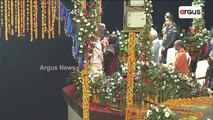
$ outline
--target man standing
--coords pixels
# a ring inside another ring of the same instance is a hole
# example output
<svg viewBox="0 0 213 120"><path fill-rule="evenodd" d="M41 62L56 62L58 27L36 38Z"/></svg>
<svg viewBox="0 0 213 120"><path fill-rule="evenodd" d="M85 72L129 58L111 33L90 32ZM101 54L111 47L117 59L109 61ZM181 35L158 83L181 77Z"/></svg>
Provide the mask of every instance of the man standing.
<svg viewBox="0 0 213 120"><path fill-rule="evenodd" d="M162 63L166 63L167 52L168 48L172 48L174 46L174 42L176 41L178 36L177 34L177 30L176 25L173 21L173 17L171 13L167 13L165 16L165 22L162 30L163 34L163 42L161 51L162 57Z"/></svg>

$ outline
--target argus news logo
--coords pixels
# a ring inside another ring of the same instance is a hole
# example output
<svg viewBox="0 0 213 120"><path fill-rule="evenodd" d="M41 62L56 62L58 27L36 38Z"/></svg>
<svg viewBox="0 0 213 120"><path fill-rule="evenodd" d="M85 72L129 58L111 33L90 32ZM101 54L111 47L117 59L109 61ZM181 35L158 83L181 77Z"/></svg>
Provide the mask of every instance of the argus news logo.
<svg viewBox="0 0 213 120"><path fill-rule="evenodd" d="M202 18L202 10L200 6L180 6L179 9L178 13L179 11L179 18L186 19L201 18Z"/></svg>

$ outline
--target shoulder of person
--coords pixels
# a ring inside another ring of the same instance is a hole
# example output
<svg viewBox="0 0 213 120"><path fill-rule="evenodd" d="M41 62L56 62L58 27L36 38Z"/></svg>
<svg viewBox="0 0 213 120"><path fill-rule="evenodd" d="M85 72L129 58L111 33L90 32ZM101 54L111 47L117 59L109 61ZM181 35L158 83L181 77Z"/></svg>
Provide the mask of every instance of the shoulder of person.
<svg viewBox="0 0 213 120"><path fill-rule="evenodd" d="M171 29L173 32L177 32L177 28L176 25L173 24L171 27Z"/></svg>

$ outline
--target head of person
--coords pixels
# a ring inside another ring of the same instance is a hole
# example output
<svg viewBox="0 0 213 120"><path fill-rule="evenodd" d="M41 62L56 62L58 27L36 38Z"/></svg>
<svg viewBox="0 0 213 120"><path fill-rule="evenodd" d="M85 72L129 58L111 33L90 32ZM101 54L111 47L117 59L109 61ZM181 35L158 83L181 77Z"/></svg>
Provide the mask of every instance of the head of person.
<svg viewBox="0 0 213 120"><path fill-rule="evenodd" d="M166 12L164 17L166 18L173 15L170 13L172 12L168 11Z"/></svg>
<svg viewBox="0 0 213 120"><path fill-rule="evenodd" d="M158 34L156 30L152 28L149 34L148 38L151 40L155 40L158 36Z"/></svg>
<svg viewBox="0 0 213 120"><path fill-rule="evenodd" d="M182 40L177 40L176 42L175 40L174 47L178 52L181 48L184 48L184 44Z"/></svg>
<svg viewBox="0 0 213 120"><path fill-rule="evenodd" d="M117 36L118 35L112 34L110 35L109 36L108 43L110 44L114 44L117 40L118 39Z"/></svg>
<svg viewBox="0 0 213 120"><path fill-rule="evenodd" d="M106 35L106 28L104 23L98 23L100 24L96 24L98 25L96 26L98 30L97 29L97 34L102 40Z"/></svg>
<svg viewBox="0 0 213 120"><path fill-rule="evenodd" d="M172 24L173 22L173 15L169 12L168 11L165 15L165 24L168 26Z"/></svg>

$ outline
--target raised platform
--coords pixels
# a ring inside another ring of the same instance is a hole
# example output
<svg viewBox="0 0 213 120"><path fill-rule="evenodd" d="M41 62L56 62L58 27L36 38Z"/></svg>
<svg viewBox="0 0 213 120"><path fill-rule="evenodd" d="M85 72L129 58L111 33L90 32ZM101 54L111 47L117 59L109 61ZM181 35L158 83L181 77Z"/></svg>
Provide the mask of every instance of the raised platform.
<svg viewBox="0 0 213 120"><path fill-rule="evenodd" d="M63 88L64 97L68 105L68 115L69 119L67 120L82 120L82 108L81 104L82 102L80 97L75 93L76 89L76 88L75 84L73 84ZM191 111L190 114L186 115L182 115L177 111L173 111L176 113L174 117L174 120L178 120L182 118L187 118L191 116L195 116L192 114L199 113L203 113L203 115L201 116L197 116L197 120L213 120L213 109L212 104L213 100L211 97L209 104L210 105L199 103L194 103L189 105L188 104L186 108L182 107L179 107L179 109L182 109L187 111ZM110 109L109 106L102 106L104 107L99 106L95 103L90 103L90 119L93 120L125 120L125 113L121 111L118 111Z"/></svg>
<svg viewBox="0 0 213 120"><path fill-rule="evenodd" d="M73 84L63 88L63 91L64 97L68 105L69 105L68 110L69 116L68 114L69 120L81 120L82 118L82 112L81 99L75 92L76 88L75 84ZM125 120L125 113L123 112L118 111L109 109L110 108L106 106L102 107L101 107L94 103L90 103L90 119L93 120Z"/></svg>

